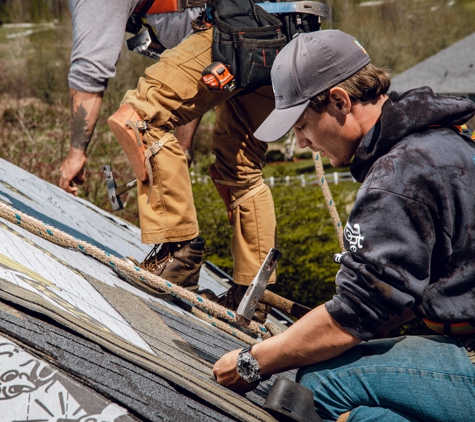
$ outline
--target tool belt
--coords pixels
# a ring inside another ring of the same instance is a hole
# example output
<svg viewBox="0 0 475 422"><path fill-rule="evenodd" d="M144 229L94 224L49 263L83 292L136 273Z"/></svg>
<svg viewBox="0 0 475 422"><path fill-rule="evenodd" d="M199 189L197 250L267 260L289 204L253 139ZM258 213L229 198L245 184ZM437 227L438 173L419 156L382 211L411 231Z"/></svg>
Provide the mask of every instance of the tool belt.
<svg viewBox="0 0 475 422"><path fill-rule="evenodd" d="M320 30L320 16L327 17L325 8L317 9L319 14L291 13L279 13L275 15L264 10L264 3L260 6L255 4L254 0L210 0L206 10L206 19L213 27L213 33L212 54L214 62L220 62L230 66L231 72L235 77L237 87L254 89L261 86L271 85L270 72L275 59L280 50L294 37L297 32L308 32ZM314 3L312 2L293 2L297 3Z"/></svg>
<svg viewBox="0 0 475 422"><path fill-rule="evenodd" d="M475 327L467 322L455 323L450 324L448 323L442 323L431 321L426 318L422 318L422 321L432 330L444 335L456 337L458 336L475 333Z"/></svg>
<svg viewBox="0 0 475 422"><path fill-rule="evenodd" d="M216 0L209 5L206 12L213 26L213 34L212 51L213 61L221 62L230 66L238 87L251 88L271 84L270 71L273 63L278 53L287 43L286 37L282 32L282 24L279 19L265 11L251 0Z"/></svg>

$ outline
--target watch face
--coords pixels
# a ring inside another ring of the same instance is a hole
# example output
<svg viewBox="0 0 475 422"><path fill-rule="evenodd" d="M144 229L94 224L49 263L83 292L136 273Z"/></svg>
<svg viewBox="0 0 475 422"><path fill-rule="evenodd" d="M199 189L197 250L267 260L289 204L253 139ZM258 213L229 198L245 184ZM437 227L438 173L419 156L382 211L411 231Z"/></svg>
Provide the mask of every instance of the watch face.
<svg viewBox="0 0 475 422"><path fill-rule="evenodd" d="M260 379L260 370L259 365L256 359L248 352L241 352L238 357L237 366L237 371L242 378L248 382L253 382Z"/></svg>

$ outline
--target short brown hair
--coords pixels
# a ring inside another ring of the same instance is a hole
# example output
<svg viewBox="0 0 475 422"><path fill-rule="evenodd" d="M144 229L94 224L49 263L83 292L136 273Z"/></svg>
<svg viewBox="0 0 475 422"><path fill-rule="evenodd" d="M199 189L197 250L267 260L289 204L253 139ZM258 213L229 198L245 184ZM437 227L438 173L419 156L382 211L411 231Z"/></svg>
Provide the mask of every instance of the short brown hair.
<svg viewBox="0 0 475 422"><path fill-rule="evenodd" d="M348 94L351 100L358 101L363 103L376 101L382 95L386 94L389 89L391 76L388 68L380 68L369 63L347 79L333 87L338 87L344 89ZM319 113L324 111L330 101L330 88L311 98L310 106L313 110Z"/></svg>

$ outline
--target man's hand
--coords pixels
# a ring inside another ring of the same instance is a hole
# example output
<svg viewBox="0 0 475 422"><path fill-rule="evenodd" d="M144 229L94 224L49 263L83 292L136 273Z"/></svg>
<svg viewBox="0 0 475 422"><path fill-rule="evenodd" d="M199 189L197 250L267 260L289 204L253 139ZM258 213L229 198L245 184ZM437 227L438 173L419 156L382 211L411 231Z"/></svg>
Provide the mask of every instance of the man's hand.
<svg viewBox="0 0 475 422"><path fill-rule="evenodd" d="M241 348L227 353L223 356L214 364L213 373L218 384L222 385L238 393L242 394L252 390L258 386L259 382L249 383L241 378L236 369L237 359Z"/></svg>
<svg viewBox="0 0 475 422"><path fill-rule="evenodd" d="M76 196L78 195L78 187L73 185L73 183L80 185L85 182L84 171L87 159L85 151L71 148L66 158L60 168L60 176L59 185L63 190Z"/></svg>

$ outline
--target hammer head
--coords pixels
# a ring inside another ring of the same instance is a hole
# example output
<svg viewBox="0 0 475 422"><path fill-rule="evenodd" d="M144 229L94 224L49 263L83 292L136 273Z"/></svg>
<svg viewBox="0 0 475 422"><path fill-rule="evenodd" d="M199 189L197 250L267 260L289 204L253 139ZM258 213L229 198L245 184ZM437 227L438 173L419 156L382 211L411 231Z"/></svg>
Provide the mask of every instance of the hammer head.
<svg viewBox="0 0 475 422"><path fill-rule="evenodd" d="M249 322L252 318L257 305L261 298L265 290L270 277L277 265L277 263L281 256L281 252L274 248L272 248L269 252L259 271L248 288L236 312L238 316L243 318Z"/></svg>
<svg viewBox="0 0 475 422"><path fill-rule="evenodd" d="M115 212L124 208L121 200L119 196L116 192L116 188L117 188L110 165L108 164L101 168L104 172L106 178L108 194L112 208Z"/></svg>

